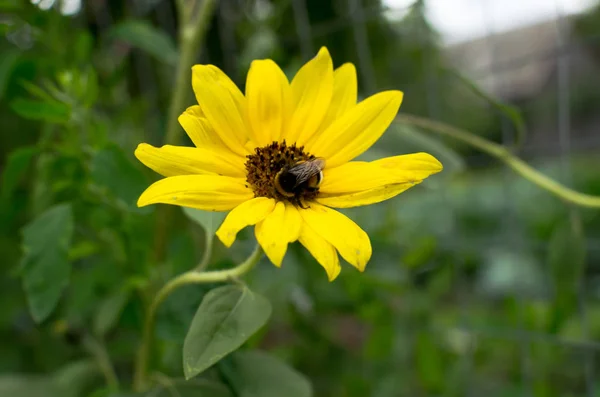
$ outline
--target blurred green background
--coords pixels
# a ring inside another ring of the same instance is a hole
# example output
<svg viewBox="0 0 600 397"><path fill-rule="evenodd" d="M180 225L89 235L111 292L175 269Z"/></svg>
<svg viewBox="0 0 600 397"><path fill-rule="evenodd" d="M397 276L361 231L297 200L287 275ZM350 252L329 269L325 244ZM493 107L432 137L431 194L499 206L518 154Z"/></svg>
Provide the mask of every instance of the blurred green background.
<svg viewBox="0 0 600 397"><path fill-rule="evenodd" d="M246 278L252 289L269 297L275 310L267 326L248 342L246 348L262 349L287 362L311 381L315 396L503 396L600 396L600 217L597 211L569 206L467 145L396 123L364 158L418 151L433 152L445 165L444 172L387 203L345 211L370 234L374 255L364 275L346 265L336 282L329 283L322 268L298 244L292 245L280 270L264 261ZM0 397L126 396L149 294L168 279L196 265L206 248L204 231L174 207L169 228L158 230L157 207L137 209L136 197L157 177L132 157L139 142L162 145L177 59L177 15L174 2L164 0L0 1L0 249L3 267L0 297ZM489 9L476 22L490 28L486 36L449 43L428 16L432 3L465 4L458 0L417 1L401 5L375 0L220 0L196 61L219 65L243 88L247 67L254 58L274 58L290 76L323 45L329 48L336 66L353 61L359 70L360 96L391 87L406 92L401 112L434 118L508 146L515 142L514 108L494 106L492 98L519 110L527 129L526 139L515 152L545 173L580 191L600 196L600 4L576 14L557 13L550 19L500 32L493 30ZM160 308L152 366L156 383L166 387L155 395L205 396L178 386L182 375L181 348L189 323L207 287L189 286L175 292ZM216 240L211 268L229 267L243 259L254 244L251 230L229 252ZM231 385L230 356L201 376ZM101 368L108 354L121 385L121 395L106 387ZM287 396L257 391L243 396ZM167 236L165 247L156 242L161 232ZM278 383L277 375L263 381Z"/></svg>

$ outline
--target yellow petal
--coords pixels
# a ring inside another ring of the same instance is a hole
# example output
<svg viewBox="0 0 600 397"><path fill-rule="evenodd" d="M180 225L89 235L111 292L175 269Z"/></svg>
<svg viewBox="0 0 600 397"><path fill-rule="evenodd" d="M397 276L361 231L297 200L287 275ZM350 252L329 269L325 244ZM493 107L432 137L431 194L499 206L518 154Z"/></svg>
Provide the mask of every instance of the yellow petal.
<svg viewBox="0 0 600 397"><path fill-rule="evenodd" d="M275 200L264 197L258 197L244 202L232 210L227 216L222 224L216 232L217 236L225 246L230 247L234 242L238 232L247 226L254 225L262 220L272 212L275 206Z"/></svg>
<svg viewBox="0 0 600 397"><path fill-rule="evenodd" d="M288 244L297 240L300 233L302 223L302 219L296 207L288 203L278 202L272 212L261 222L256 225L255 230L255 234L258 242L264 250L266 255L274 265L280 267L284 256L286 252Z"/></svg>
<svg viewBox="0 0 600 397"><path fill-rule="evenodd" d="M405 183L401 184L385 185L381 187L368 190L337 195L317 198L317 202L326 206L336 208L348 208L367 205L374 204L387 200L403 192L418 183Z"/></svg>
<svg viewBox="0 0 600 397"><path fill-rule="evenodd" d="M211 126L198 104L185 109L187 110L179 116L178 120L180 124L192 141L196 147L200 148L217 146L221 148L227 148Z"/></svg>
<svg viewBox="0 0 600 397"><path fill-rule="evenodd" d="M364 271L365 267L371 256L372 250L368 235L355 223L350 219L339 212L313 202L308 209L301 210L300 213L304 221L317 233L336 248L340 255L348 262L354 266L360 271Z"/></svg>
<svg viewBox="0 0 600 397"><path fill-rule="evenodd" d="M248 140L249 135L247 129L246 114L246 99L234 83L219 69L212 65L195 65L192 69L192 86L198 102L206 118L224 144L237 154L246 155L245 144Z"/></svg>
<svg viewBox="0 0 600 397"><path fill-rule="evenodd" d="M326 168L323 172L324 176L319 189L320 195L325 196L368 190L381 187L385 185L404 183L419 183L429 176L442 170L442 165L436 158L426 153L415 153L390 157L370 162L350 162L334 168Z"/></svg>
<svg viewBox="0 0 600 397"><path fill-rule="evenodd" d="M328 242L312 229L307 223L303 223L299 239L300 242L326 271L328 276L329 281L333 281L340 273L341 269L339 258L334 246Z"/></svg>
<svg viewBox="0 0 600 397"><path fill-rule="evenodd" d="M248 104L248 117L251 127L251 139L259 146L264 146L274 141L278 141L281 135L283 127L288 120L291 107L291 90L286 76L273 60L257 60L252 62L247 78L246 87L246 96Z"/></svg>
<svg viewBox="0 0 600 397"><path fill-rule="evenodd" d="M171 204L211 211L227 211L248 200L254 198L251 190L245 186L246 182L244 178L237 178L215 175L186 175L165 178L154 183L143 192L136 204L140 207L157 203Z"/></svg>
<svg viewBox="0 0 600 397"><path fill-rule="evenodd" d="M307 143L306 150L315 155L326 158L329 167L335 167L351 160L361 154L377 141L393 120L402 101L403 94L399 91L386 91L371 96L345 112L341 117L336 120L324 131Z"/></svg>
<svg viewBox="0 0 600 397"><path fill-rule="evenodd" d="M357 104L357 79L355 66L351 63L345 63L334 71L334 77L333 94L331 103L318 131L325 130L332 122L343 115L348 110Z"/></svg>
<svg viewBox="0 0 600 397"><path fill-rule="evenodd" d="M135 155L142 163L156 172L164 176L190 175L197 174L214 174L238 177L245 177L244 159L242 157L235 155L228 150L213 148L209 149L166 145L160 148L155 147L148 144L142 143L136 148Z"/></svg>
<svg viewBox="0 0 600 397"><path fill-rule="evenodd" d="M377 203L391 198L420 183L429 176L442 170L442 164L432 156L426 153L413 154L390 157L371 162L350 162L335 168L324 170L324 177L319 190L318 202L324 205L337 208L346 208Z"/></svg>
<svg viewBox="0 0 600 397"><path fill-rule="evenodd" d="M302 145L315 133L323 120L331 101L333 90L333 64L328 50L324 47L322 47L316 57L304 65L298 72L292 81L291 88L293 99L294 110L289 124L282 136L289 144L294 143Z"/></svg>

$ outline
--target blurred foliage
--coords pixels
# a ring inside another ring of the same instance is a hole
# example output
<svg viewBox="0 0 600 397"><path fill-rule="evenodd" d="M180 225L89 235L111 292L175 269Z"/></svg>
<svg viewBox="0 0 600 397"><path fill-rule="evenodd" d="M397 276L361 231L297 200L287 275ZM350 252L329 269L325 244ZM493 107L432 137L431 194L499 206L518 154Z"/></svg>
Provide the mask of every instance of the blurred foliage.
<svg viewBox="0 0 600 397"><path fill-rule="evenodd" d="M363 275L346 265L338 280L330 284L312 257L297 245L292 246L280 270L263 262L246 278L253 290L269 299L273 313L267 325L235 352L190 381L183 381L183 342L208 286L186 286L173 293L159 309L151 367L152 396L307 396L397 396L470 395L550 397L596 395L600 389L594 355L600 333L600 220L594 211L569 208L545 192L497 167L465 169L469 148L427 137L419 130L394 126L364 158L416 151L430 151L445 163L445 172L391 202L346 211L371 235L374 255ZM208 219L173 208L166 259L157 259L154 248L159 221L156 208L136 208L137 195L157 177L134 160L133 151L138 142L162 143L177 53L175 5L166 1L90 1L74 16L61 15L57 6L45 11L27 1L0 1L0 171L0 247L4 268L0 298L0 396L128 397L145 310L158 287L174 276L198 265L212 240L203 236L220 218ZM418 1L401 20L384 18L380 1L306 0L306 13L312 36L297 37L304 27L292 0L240 1L223 1L210 26L202 61L220 65L242 86L251 59L272 57L290 74L321 45L328 46L336 63L353 62L358 66L362 96L381 88L399 88L406 91L405 112L429 115L486 136L497 137L504 117L465 82L449 76L439 39L423 15L424 1ZM588 152L571 155L569 184L592 194L600 194L598 148L588 147ZM569 96L574 125L584 126L596 109L600 76L574 81ZM252 247L252 234L245 230L231 252L215 241L210 268L228 268L241 261ZM597 36L599 9L576 19L574 33L595 57L593 65L598 71L597 44L588 38ZM565 180L563 162L551 158L534 164L555 178ZM370 54L366 59L359 57L356 24L363 26ZM547 109L545 102L557 100L553 90L541 94L534 108ZM524 123L530 128L540 116L526 110ZM253 317L246 324L252 331L263 324ZM195 347L200 356L214 341ZM541 112L553 121L555 112ZM364 22L356 11L364 7ZM469 156L469 165L482 164Z"/></svg>

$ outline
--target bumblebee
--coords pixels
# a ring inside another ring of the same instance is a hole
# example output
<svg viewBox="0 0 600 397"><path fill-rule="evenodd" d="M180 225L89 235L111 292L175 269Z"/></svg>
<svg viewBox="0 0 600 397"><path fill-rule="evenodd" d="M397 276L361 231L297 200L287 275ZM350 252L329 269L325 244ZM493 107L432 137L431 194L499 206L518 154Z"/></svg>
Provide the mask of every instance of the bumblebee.
<svg viewBox="0 0 600 397"><path fill-rule="evenodd" d="M307 208L303 206L302 199L314 197L318 190L323 177L323 170L325 166L325 160L318 158L310 160L301 161L291 166L283 167L276 175L274 179L274 185L277 192L302 208Z"/></svg>

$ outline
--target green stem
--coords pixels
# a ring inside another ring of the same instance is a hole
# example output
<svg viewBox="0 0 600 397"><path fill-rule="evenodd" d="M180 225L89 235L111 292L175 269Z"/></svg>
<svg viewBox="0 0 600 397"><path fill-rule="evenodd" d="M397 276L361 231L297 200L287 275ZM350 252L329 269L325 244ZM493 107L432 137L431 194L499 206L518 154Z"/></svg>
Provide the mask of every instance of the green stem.
<svg viewBox="0 0 600 397"><path fill-rule="evenodd" d="M192 16L187 22L182 23L179 33L180 41L180 58L178 64L176 75L175 86L168 113L167 124L167 130L165 138L165 144L177 145L179 142L181 134L181 129L178 122L178 117L184 109L191 87L191 69L200 53L201 44L204 40L207 29L214 12L217 0L203 0L197 14ZM180 9L185 7L184 2L178 1L178 8L181 13L186 13Z"/></svg>
<svg viewBox="0 0 600 397"><path fill-rule="evenodd" d="M434 132L439 133L464 142L476 148L497 158L513 169L517 173L538 186L548 191L563 200L579 206L586 207L600 208L600 197L586 194L573 190L548 177L536 170L519 158L511 154L502 146L472 134L469 132L443 123L412 115L404 114L396 117L397 122L413 125Z"/></svg>
<svg viewBox="0 0 600 397"><path fill-rule="evenodd" d="M100 370L105 378L107 386L111 391L115 391L119 389L119 382L108 354L103 344L89 335L86 335L83 340L83 344L96 361Z"/></svg>
<svg viewBox="0 0 600 397"><path fill-rule="evenodd" d="M161 303L175 290L183 285L222 282L234 279L241 276L251 270L259 261L263 252L258 244L252 254L243 262L239 265L230 269L207 272L198 272L194 270L184 273L179 276L172 279L163 286L158 292L148 310L145 320L142 337L142 341L138 352L134 377L134 390L139 391L143 391L146 386L146 382L148 363L150 356L151 344L153 337L154 322L157 310Z"/></svg>
<svg viewBox="0 0 600 397"><path fill-rule="evenodd" d="M212 255L213 243L213 235L209 232L205 230L205 248L200 262L195 269L196 272L201 272L209 265L210 259Z"/></svg>
<svg viewBox="0 0 600 397"><path fill-rule="evenodd" d="M184 0L180 0L176 3L180 19L179 40L180 56L176 72L175 85L167 115L167 128L164 143L170 145L175 145L179 143L181 136L181 128L178 122L179 116L184 109L191 89L191 69L200 53L201 44L204 40L205 35L214 12L217 0L203 0L197 12L192 12L196 8L195 3L188 6ZM161 261L164 256L171 215L172 211L167 207L161 207L158 211L156 232L154 240L154 253L157 261Z"/></svg>

